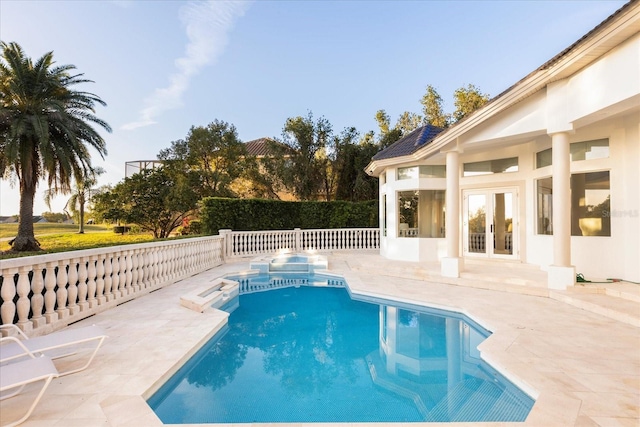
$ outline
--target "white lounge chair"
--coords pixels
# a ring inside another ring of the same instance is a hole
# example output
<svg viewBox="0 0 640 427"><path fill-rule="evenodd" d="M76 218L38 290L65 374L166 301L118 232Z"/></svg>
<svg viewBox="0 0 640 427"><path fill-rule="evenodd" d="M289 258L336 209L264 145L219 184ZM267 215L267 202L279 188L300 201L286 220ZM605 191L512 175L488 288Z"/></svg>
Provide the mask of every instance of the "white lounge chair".
<svg viewBox="0 0 640 427"><path fill-rule="evenodd" d="M25 386L35 382L44 380L44 383L38 394L24 416L18 420L4 426L5 427L12 427L22 423L30 416L39 401L53 378L57 377L59 374L51 359L45 356L37 357L31 355L30 359L4 365L0 365L0 401L12 397L20 393ZM2 395L3 391L15 389L14 388L18 389L6 395Z"/></svg>
<svg viewBox="0 0 640 427"><path fill-rule="evenodd" d="M92 361L107 335L105 333L103 329L95 325L81 328L65 330L51 333L47 335L31 338L27 337L17 326L10 324L5 325L0 325L0 330L10 330L14 331L14 335L0 338L0 363L26 357L32 353L37 355L44 354L54 359L70 355L75 354L75 350L80 344L91 343L96 345L94 350L86 364L79 368L66 371L60 373L61 376L67 375L73 373L86 369ZM66 354L58 354L54 351L59 349L68 350Z"/></svg>

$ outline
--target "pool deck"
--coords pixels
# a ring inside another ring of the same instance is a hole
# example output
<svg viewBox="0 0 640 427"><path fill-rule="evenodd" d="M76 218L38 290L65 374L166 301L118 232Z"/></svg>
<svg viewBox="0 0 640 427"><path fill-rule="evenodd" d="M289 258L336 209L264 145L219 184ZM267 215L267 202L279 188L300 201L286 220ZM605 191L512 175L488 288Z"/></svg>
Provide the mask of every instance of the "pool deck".
<svg viewBox="0 0 640 427"><path fill-rule="evenodd" d="M353 293L390 298L462 311L492 331L493 335L479 346L484 358L537 400L525 423L474 423L479 426L640 426L640 285L621 282L610 284L586 284L564 292L546 289L546 274L538 269L518 264L468 262L461 279L440 278L438 266L386 260L378 255L357 253L335 253L329 255L329 271L344 275ZM180 296L198 289L222 275L248 269L247 259L219 266L69 326L73 328L94 324L102 326L109 336L91 366L84 371L54 380L24 427L52 426L69 427L113 426L154 427L164 425L144 402L173 371L222 326L226 315L213 309L199 314L180 305ZM0 402L0 426L20 417L37 392L36 387L30 386L19 396ZM56 360L59 369L76 363L79 355ZM411 425L436 426L440 423L405 423ZM446 423L448 427L470 423ZM278 423L273 426L299 425ZM330 424L350 426L356 423Z"/></svg>

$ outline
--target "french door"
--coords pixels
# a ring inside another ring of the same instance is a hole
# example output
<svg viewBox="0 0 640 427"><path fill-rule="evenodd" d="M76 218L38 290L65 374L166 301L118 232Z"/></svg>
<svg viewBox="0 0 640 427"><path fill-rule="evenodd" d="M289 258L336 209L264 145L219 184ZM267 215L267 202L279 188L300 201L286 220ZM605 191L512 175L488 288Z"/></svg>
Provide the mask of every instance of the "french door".
<svg viewBox="0 0 640 427"><path fill-rule="evenodd" d="M496 258L514 259L518 257L517 204L518 195L517 188L500 188L496 189L471 190L463 192L464 203L463 216L463 251L465 256L472 256Z"/></svg>

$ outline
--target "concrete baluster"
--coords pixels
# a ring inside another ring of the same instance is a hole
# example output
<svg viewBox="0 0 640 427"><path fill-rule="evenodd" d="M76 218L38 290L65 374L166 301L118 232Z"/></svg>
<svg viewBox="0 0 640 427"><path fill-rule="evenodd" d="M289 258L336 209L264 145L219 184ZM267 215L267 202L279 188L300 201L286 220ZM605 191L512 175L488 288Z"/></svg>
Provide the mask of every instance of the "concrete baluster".
<svg viewBox="0 0 640 427"><path fill-rule="evenodd" d="M56 278L57 288L56 297L57 295L57 308L58 318L63 319L69 316L69 310L67 306L68 294L67 288L68 284L68 278L67 269L68 261L64 260L60 260L58 263L58 269Z"/></svg>
<svg viewBox="0 0 640 427"><path fill-rule="evenodd" d="M138 292L141 287L139 281L139 258L138 260L139 250L137 249L132 251L131 250L132 271L131 269L132 276L132 280L131 285L134 291L134 292Z"/></svg>
<svg viewBox="0 0 640 427"><path fill-rule="evenodd" d="M88 276L87 267L88 257L81 257L78 266L78 305L81 311L85 311L89 309L89 304L87 301L88 288L87 281Z"/></svg>
<svg viewBox="0 0 640 427"><path fill-rule="evenodd" d="M157 249L158 248L154 247L150 249L150 255L149 253L150 258L149 265L149 276L148 281L152 287L156 285L157 271Z"/></svg>
<svg viewBox="0 0 640 427"><path fill-rule="evenodd" d="M157 255L158 255L158 283L164 283L165 280L166 268L164 256L164 248L159 247Z"/></svg>
<svg viewBox="0 0 640 427"><path fill-rule="evenodd" d="M145 266L144 261L144 249L139 249L135 251L134 265L135 281L138 290L145 288L144 277L144 270Z"/></svg>
<svg viewBox="0 0 640 427"><path fill-rule="evenodd" d="M129 249L126 253L125 261L126 277L125 275L126 280L125 281L126 285L127 293L130 294L134 292L133 283L133 251Z"/></svg>
<svg viewBox="0 0 640 427"><path fill-rule="evenodd" d="M123 251L120 256L120 268L119 272L120 280L119 288L124 296L128 295L130 292L129 284L127 276L128 272L127 260L128 258L128 251Z"/></svg>
<svg viewBox="0 0 640 427"><path fill-rule="evenodd" d="M3 276L3 282L0 288L0 295L3 301L0 307L0 317L3 324L13 324L16 311L16 307L13 300L16 293L16 289L14 276L18 273L18 268L10 268L8 269L2 270Z"/></svg>
<svg viewBox="0 0 640 427"><path fill-rule="evenodd" d="M44 279L45 291L44 298L46 323L49 324L58 320L58 314L55 310L56 296L55 287L57 282L56 275L56 262L50 262L46 264L46 270Z"/></svg>
<svg viewBox="0 0 640 427"><path fill-rule="evenodd" d="M46 324L46 320L43 315L44 301L44 297L43 293L44 289L44 277L43 275L46 264L36 264L33 268L33 276L31 282L31 288L32 294L30 303L31 305L31 310L32 314L31 321L33 328L37 328Z"/></svg>
<svg viewBox="0 0 640 427"><path fill-rule="evenodd" d="M119 272L120 268L120 264L119 260L120 256L120 252L116 252L112 255L111 259L112 275L111 273L112 285L111 289L115 299L121 298L122 294L120 290L120 277Z"/></svg>
<svg viewBox="0 0 640 427"><path fill-rule="evenodd" d="M149 264L148 266L149 260L149 250L145 248L140 250L139 257L139 282L142 289L149 287Z"/></svg>
<svg viewBox="0 0 640 427"><path fill-rule="evenodd" d="M107 302L114 300L115 296L113 292L113 271L112 258L111 254L105 254L104 263L104 271L105 269L104 278L105 287L104 294Z"/></svg>
<svg viewBox="0 0 640 427"><path fill-rule="evenodd" d="M106 303L105 280L105 254L100 254L96 262L96 298L99 305Z"/></svg>
<svg viewBox="0 0 640 427"><path fill-rule="evenodd" d="M87 280L88 302L90 310L98 306L98 301L96 297L97 287L97 280L96 282L97 270L96 266L99 257L97 255L93 255L88 257Z"/></svg>
<svg viewBox="0 0 640 427"><path fill-rule="evenodd" d="M68 267L68 271L67 275L68 279L67 291L68 299L67 307L69 308L69 315L73 315L79 312L80 308L77 304L78 290L77 286L78 280L78 272L77 267L79 259L74 258L69 261Z"/></svg>
<svg viewBox="0 0 640 427"><path fill-rule="evenodd" d="M29 319L29 313L31 306L29 298L29 293L31 289L31 286L29 278L29 274L31 271L31 266L21 266L18 271L18 277L16 289L17 290L18 298L16 305L18 320L17 324L23 331L28 332L32 329Z"/></svg>

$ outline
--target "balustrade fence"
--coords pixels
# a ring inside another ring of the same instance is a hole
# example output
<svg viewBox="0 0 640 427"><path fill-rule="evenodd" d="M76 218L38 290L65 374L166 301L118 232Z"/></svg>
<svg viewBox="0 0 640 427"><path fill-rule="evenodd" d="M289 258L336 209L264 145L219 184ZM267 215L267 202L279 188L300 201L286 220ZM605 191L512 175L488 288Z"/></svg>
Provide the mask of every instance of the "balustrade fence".
<svg viewBox="0 0 640 427"><path fill-rule="evenodd" d="M0 261L0 318L3 324L16 323L23 331L37 335L49 332L108 309L186 277L224 263L223 254L224 241L221 236L206 237L91 249L11 259Z"/></svg>
<svg viewBox="0 0 640 427"><path fill-rule="evenodd" d="M228 258L265 254L285 249L293 251L315 250L322 251L379 249L379 229L344 229L304 230L297 229L281 231L236 232L221 229L220 235L196 238L109 247L34 256L4 260L0 260L0 323L14 323L27 333L34 336L45 334L153 291L182 279L222 264Z"/></svg>
<svg viewBox="0 0 640 427"><path fill-rule="evenodd" d="M299 229L278 231L252 231L234 232L230 230L220 230L220 234L226 237L225 258L240 257L271 253L281 250L288 250L297 252L310 250L323 251L356 250L377 250L380 246L380 230L371 228L344 228L340 229L317 229L303 230Z"/></svg>
<svg viewBox="0 0 640 427"><path fill-rule="evenodd" d="M469 237L468 242L469 252L480 253L486 253L486 233L469 233ZM504 238L504 245L503 250L512 251L513 246L512 233L505 233ZM496 237L494 233L494 241L493 246L495 250L496 247Z"/></svg>

